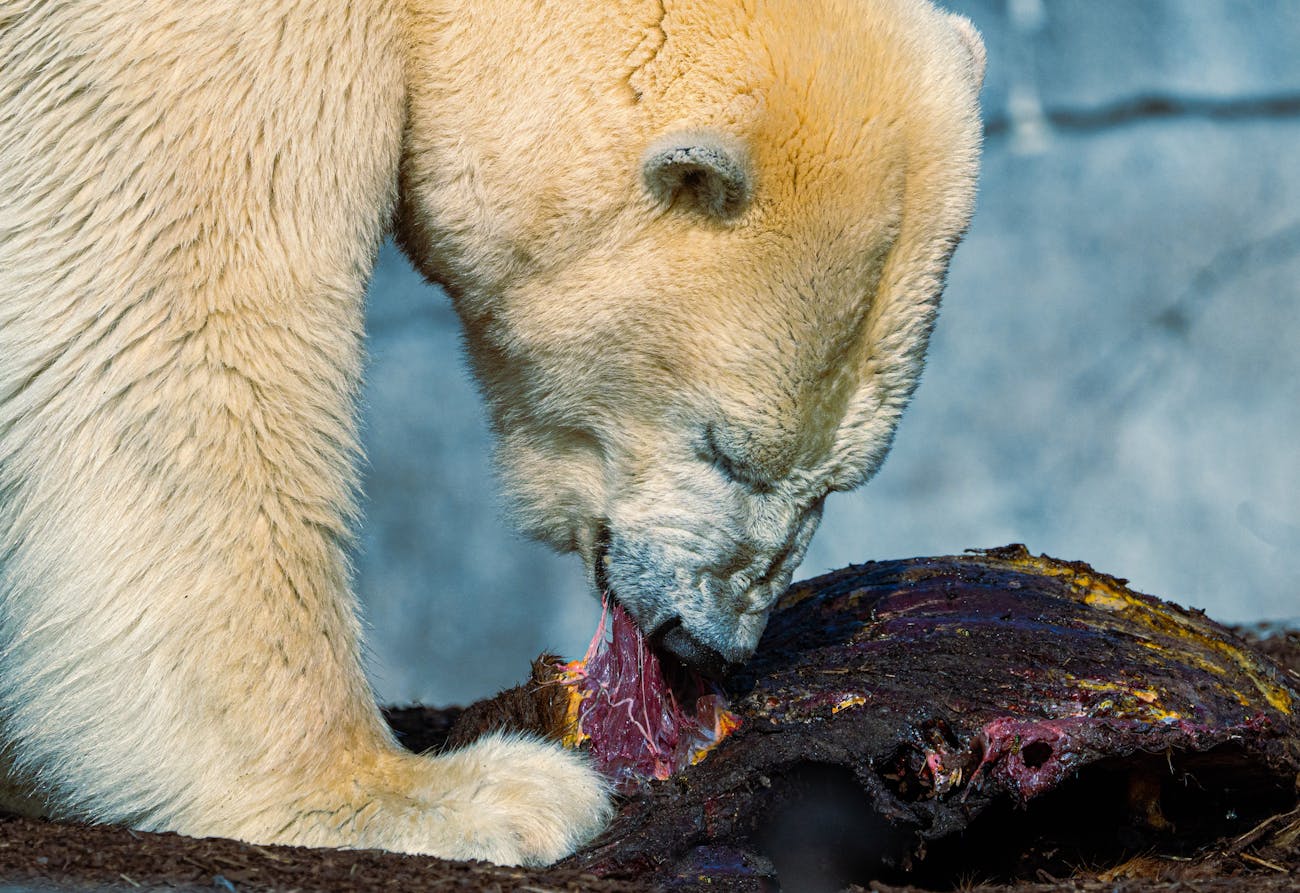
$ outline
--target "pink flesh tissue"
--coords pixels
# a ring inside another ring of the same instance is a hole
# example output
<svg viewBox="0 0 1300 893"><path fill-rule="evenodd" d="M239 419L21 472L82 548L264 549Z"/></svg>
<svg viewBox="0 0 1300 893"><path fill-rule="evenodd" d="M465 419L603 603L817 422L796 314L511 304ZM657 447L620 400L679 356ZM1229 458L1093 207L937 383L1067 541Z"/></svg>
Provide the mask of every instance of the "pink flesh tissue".
<svg viewBox="0 0 1300 893"><path fill-rule="evenodd" d="M576 680L578 726L595 765L621 793L631 793L649 779L664 779L700 758L740 723L738 718L725 709L725 699L693 672L681 687L698 693L686 697L692 702L684 708L665 676L661 663L630 616L620 606L608 604L584 660L562 668Z"/></svg>

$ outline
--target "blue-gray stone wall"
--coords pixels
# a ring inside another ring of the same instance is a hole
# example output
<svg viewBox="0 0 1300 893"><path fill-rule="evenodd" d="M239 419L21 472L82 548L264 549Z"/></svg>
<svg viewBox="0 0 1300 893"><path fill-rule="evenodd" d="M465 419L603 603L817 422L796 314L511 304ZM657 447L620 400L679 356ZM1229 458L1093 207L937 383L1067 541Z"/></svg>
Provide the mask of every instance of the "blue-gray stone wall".
<svg viewBox="0 0 1300 893"><path fill-rule="evenodd" d="M1300 617L1300 0L954 0L946 5L973 18L988 44L985 164L976 219L955 260L924 380L882 473L857 493L834 496L801 577L860 560L943 553L1016 541L1132 579L1133 585L1235 622ZM463 702L519 680L542 649L580 654L598 613L577 562L518 539L506 526L490 471L490 444L477 394L465 371L456 320L444 295L421 282L394 248L385 246L369 295L370 368L365 394L367 516L356 561L373 677L384 701Z"/></svg>

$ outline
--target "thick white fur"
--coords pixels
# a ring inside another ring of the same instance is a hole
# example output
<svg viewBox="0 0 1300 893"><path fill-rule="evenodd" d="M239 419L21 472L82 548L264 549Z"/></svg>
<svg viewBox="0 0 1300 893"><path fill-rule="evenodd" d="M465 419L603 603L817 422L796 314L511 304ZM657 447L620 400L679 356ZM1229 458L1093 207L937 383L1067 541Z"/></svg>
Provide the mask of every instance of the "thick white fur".
<svg viewBox="0 0 1300 893"><path fill-rule="evenodd" d="M11 807L58 816L260 841L374 847L507 862L551 862L593 836L609 816L603 785L579 758L530 739L493 737L445 757L412 756L394 745L360 669L358 624L344 554L355 512L355 397L360 370L362 291L401 190L398 225L412 259L454 293L502 440L502 467L527 529L592 561L598 528L672 561L681 587L636 580L636 563L613 567L642 623L675 608L701 637L741 654L811 533L823 493L860 482L878 465L918 373L946 262L970 211L978 141L971 34L918 0L549 4L263 0L108 1L0 0L0 715ZM636 169L648 145L668 132L714 129L750 147L753 205L732 222L704 220L654 202ZM704 425L762 487L724 481L698 437Z"/></svg>
<svg viewBox="0 0 1300 893"><path fill-rule="evenodd" d="M691 637L731 662L749 655L812 535L826 493L859 485L877 470L919 377L948 262L973 207L980 138L977 100L984 50L971 24L918 0L608 3L575 16L568 4L544 4L530 16L501 16L496 4L462 4L451 16L436 3L415 3L417 32L430 43L414 57L399 233L416 264L453 293L499 435L499 462L521 526L556 547L579 551L647 630L677 618ZM648 149L689 143L695 135L709 152L738 145L732 165L752 176L747 210L710 219L660 195L657 173L637 170Z"/></svg>

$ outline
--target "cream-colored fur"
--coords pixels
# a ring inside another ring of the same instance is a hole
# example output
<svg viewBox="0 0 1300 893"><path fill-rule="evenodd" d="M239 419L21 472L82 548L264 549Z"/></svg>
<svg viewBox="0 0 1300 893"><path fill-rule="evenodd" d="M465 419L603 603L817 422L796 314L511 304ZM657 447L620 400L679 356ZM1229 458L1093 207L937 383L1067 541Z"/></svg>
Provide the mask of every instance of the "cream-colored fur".
<svg viewBox="0 0 1300 893"><path fill-rule="evenodd" d="M983 72L983 48L971 23L912 0L698 2L602 5L601 14L575 16L567 4L543 5L533 16L501 16L495 4L465 4L450 14L436 3L415 2L415 30L429 42L413 59L399 234L416 263L454 295L499 436L499 463L522 528L560 549L576 549L640 622L679 650L733 663L748 656L812 536L828 491L856 487L878 468L917 381L950 254L966 226L973 202L980 136L976 99ZM719 155L718 176L740 171L735 208L706 185L692 204L661 193L684 172L655 166L665 152L698 170Z"/></svg>
<svg viewBox="0 0 1300 893"><path fill-rule="evenodd" d="M578 549L648 629L674 611L691 638L734 660L746 655L812 531L825 492L858 484L877 467L918 375L947 260L970 213L979 139L975 100L983 57L973 30L918 0L531 3L368 0L353 2L0 0L0 715L11 807L59 816L261 841L370 847L508 862L551 862L593 836L610 814L603 785L580 758L529 738L491 737L453 755L413 756L394 744L360 669L358 624L344 555L355 516L355 395L362 362L362 291L392 215L414 261L453 292L500 436L502 469L524 527L561 548Z"/></svg>

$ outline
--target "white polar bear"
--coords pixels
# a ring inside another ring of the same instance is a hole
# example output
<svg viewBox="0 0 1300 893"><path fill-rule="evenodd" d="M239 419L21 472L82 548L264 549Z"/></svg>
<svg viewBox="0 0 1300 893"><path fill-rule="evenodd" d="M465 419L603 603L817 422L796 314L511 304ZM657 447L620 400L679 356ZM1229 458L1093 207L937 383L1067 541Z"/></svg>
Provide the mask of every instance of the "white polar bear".
<svg viewBox="0 0 1300 893"><path fill-rule="evenodd" d="M704 666L747 657L816 525L825 494L862 483L880 463L917 378L948 261L971 213L978 158L982 46L970 25L919 0L633 0L539 4L431 0L102 2L0 0L0 714L10 807L52 815L256 841L367 847L534 864L557 859L599 831L609 812L603 785L580 758L539 741L497 736L446 756L413 756L394 744L363 675L346 556L354 509L363 288L390 221L415 264L452 293L498 432L503 476L527 531L576 552L666 650Z"/></svg>

